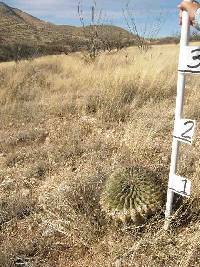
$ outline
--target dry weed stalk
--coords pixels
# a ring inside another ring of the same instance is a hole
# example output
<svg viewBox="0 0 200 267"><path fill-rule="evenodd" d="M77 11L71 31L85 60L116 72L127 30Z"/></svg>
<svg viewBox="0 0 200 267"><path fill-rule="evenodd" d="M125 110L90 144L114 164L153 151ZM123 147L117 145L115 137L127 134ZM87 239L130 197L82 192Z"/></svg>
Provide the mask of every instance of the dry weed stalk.
<svg viewBox="0 0 200 267"><path fill-rule="evenodd" d="M162 235L159 229L163 226L162 215L148 221L139 228L132 226L125 228L116 227L104 217L99 204L100 197L104 184L110 175L121 166L124 168L137 165L142 166L159 175L165 185L167 178L170 154L176 87L176 61L178 49L176 46L156 46L143 55L135 48L127 48L127 58L122 50L115 54L101 54L92 64L85 64L80 53L64 56L44 57L29 61L22 61L17 64L12 62L0 64L0 181L1 225L0 265L7 267L23 264L35 267L60 266L106 266L114 264L121 257L125 266L143 266L154 267L183 266L181 267L199 266L199 183L199 137L198 128L193 148L189 150L184 145L181 149L181 155L188 155L180 158L179 174L188 174L193 183L193 195L190 203L183 203L180 219L175 218L172 231ZM200 116L197 98L200 99L199 80L194 77L189 80L184 115L198 120Z"/></svg>

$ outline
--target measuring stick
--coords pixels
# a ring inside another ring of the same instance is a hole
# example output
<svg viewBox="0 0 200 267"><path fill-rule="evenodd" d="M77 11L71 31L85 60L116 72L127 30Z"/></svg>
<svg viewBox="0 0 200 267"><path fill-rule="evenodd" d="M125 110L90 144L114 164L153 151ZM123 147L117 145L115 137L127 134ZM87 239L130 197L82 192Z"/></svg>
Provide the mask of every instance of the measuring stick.
<svg viewBox="0 0 200 267"><path fill-rule="evenodd" d="M171 161L169 177L169 184L167 194L167 199L165 215L165 221L164 228L166 231L169 227L171 216L173 200L174 195L174 191L170 188L170 184L173 182L172 179L176 179L177 160L178 156L179 146L179 141L177 138L173 138L172 147ZM176 104L175 115L175 125L181 119L183 108L184 95L185 87L185 74L186 73L178 71L177 90ZM190 26L189 21L189 15L187 11L183 11L182 16L182 26L181 33L180 48L180 52L179 59L182 55L182 49L186 46L188 45L189 39L189 30ZM192 0L186 0L184 1L191 2L193 1Z"/></svg>

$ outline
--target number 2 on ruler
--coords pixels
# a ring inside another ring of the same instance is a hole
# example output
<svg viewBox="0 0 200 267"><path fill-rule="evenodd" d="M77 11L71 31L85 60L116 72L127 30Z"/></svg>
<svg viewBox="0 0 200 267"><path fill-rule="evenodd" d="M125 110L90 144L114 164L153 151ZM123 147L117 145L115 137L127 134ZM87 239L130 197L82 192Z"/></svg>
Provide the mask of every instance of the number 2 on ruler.
<svg viewBox="0 0 200 267"><path fill-rule="evenodd" d="M174 138L176 138L180 141L191 144L192 142L192 138L193 136L196 123L195 120L182 119L177 122L176 121L174 133Z"/></svg>
<svg viewBox="0 0 200 267"><path fill-rule="evenodd" d="M181 137L185 139L190 141L192 138L192 136L190 134L192 130L195 125L194 121L186 121L184 124L185 126L190 125L189 127L185 132L181 134ZM185 135L188 133L190 135Z"/></svg>

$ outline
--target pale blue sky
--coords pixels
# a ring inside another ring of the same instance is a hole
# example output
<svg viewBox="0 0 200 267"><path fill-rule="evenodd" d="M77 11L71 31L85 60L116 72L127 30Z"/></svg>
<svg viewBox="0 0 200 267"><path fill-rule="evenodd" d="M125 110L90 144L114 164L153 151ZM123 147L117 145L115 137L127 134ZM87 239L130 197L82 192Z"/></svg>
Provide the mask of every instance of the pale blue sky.
<svg viewBox="0 0 200 267"><path fill-rule="evenodd" d="M131 6L134 11L135 16L137 24L141 30L143 28L144 24L149 23L151 26L154 20L158 17L161 12L163 20L162 27L159 34L161 36L175 34L179 30L178 21L178 13L177 6L180 1L162 0L155 0L151 1L147 0L139 1L140 0L96 0L98 9L103 9L103 15L107 20L113 24L126 28L126 24L124 19L122 10L126 5L127 1L129 1ZM58 24L62 24L75 25L80 26L80 22L77 14L77 10L78 0L2 0L7 4L14 7L21 9L35 16L44 20L52 22ZM82 0L82 4L84 13L84 17L87 18L89 9L92 5L93 1L91 0Z"/></svg>

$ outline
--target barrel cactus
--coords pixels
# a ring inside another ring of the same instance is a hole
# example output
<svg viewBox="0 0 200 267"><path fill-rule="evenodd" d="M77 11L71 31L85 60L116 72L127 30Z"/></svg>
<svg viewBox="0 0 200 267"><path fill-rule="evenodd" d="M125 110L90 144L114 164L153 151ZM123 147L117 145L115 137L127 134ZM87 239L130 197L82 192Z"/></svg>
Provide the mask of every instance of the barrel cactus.
<svg viewBox="0 0 200 267"><path fill-rule="evenodd" d="M107 180L105 186L102 191L100 202L103 211L105 211L107 215L112 217L114 220L118 221L119 220L123 222L131 221L136 224L145 221L149 216L154 214L162 208L164 203L164 192L163 187L160 182L158 178L154 173L145 169L132 167L130 168L123 168L114 172Z"/></svg>

